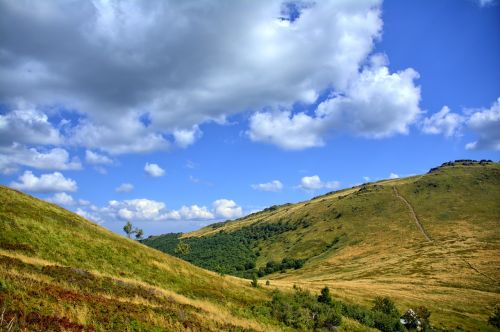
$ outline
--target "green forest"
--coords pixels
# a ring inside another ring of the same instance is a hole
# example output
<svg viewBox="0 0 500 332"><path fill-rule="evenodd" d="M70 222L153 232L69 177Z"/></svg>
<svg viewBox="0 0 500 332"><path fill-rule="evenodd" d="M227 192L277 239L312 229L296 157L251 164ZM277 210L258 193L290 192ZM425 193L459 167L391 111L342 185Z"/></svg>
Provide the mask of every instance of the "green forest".
<svg viewBox="0 0 500 332"><path fill-rule="evenodd" d="M143 243L166 253L179 257L196 265L222 274L228 274L251 279L255 275L261 277L275 272L301 268L305 264L306 259L283 258L280 262L270 261L263 267L257 268L256 263L257 258L260 254L258 245L260 241L290 231L296 230L298 226L282 222L275 223L252 225L230 232L221 231L212 236L181 238L182 233L170 233L159 236L153 236L141 241Z"/></svg>

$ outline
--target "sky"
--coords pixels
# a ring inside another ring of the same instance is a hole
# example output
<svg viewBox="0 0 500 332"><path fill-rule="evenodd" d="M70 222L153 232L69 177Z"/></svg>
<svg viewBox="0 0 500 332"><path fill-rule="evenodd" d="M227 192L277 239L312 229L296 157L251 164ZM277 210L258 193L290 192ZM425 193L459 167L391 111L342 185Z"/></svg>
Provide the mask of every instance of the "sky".
<svg viewBox="0 0 500 332"><path fill-rule="evenodd" d="M149 235L193 230L214 222L238 218L272 205L302 201L327 192L367 182L424 173L443 162L458 159L500 159L500 5L497 0L398 0L276 1L70 1L0 0L0 183L67 208L120 234L127 220Z"/></svg>

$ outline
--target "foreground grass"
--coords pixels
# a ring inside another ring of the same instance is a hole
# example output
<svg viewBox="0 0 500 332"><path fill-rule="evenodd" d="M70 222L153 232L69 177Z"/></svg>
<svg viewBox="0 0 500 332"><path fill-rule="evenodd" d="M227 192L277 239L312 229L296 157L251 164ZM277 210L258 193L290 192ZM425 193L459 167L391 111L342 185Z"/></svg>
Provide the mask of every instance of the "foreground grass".
<svg viewBox="0 0 500 332"><path fill-rule="evenodd" d="M248 308L270 299L270 291L250 287L247 281L228 276L223 277L164 254L136 242L114 234L76 215L58 207L4 187L0 187L0 300L0 313L4 310L3 323L12 321L20 326L26 326L33 330L57 329L78 330L193 330L253 330L264 331L276 329L269 322L257 322L249 313Z"/></svg>

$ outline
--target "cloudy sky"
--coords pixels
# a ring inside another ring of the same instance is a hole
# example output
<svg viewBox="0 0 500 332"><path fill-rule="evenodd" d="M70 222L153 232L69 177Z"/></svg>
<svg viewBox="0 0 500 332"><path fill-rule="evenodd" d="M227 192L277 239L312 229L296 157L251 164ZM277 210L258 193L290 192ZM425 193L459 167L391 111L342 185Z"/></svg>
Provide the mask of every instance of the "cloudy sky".
<svg viewBox="0 0 500 332"><path fill-rule="evenodd" d="M385 1L371 0L293 1L60 1L0 0L0 183L59 204L118 232L127 220L144 229L146 235L194 229L216 221L236 218L271 205L303 200L336 189L385 178L421 173L445 161L462 158L500 160L500 5L494 0Z"/></svg>

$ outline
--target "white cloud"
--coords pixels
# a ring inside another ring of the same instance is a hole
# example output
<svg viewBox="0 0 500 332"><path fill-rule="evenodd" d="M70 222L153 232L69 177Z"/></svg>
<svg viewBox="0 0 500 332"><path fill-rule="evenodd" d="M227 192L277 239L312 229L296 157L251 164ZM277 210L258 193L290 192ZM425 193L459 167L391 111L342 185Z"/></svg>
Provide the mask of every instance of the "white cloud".
<svg viewBox="0 0 500 332"><path fill-rule="evenodd" d="M273 180L273 181L265 183L251 185L252 188L256 190L274 192L282 191L283 185L279 180Z"/></svg>
<svg viewBox="0 0 500 332"><path fill-rule="evenodd" d="M447 106L444 106L440 111L430 116L423 119L422 126L422 132L429 134L444 134L447 138L458 134L461 127L466 119L465 117L455 113L451 112Z"/></svg>
<svg viewBox="0 0 500 332"><path fill-rule="evenodd" d="M82 121L76 126L71 129L68 140L71 144L104 150L112 154L137 153L142 153L160 150L167 150L169 146L168 141L159 133L152 132L141 123L140 119L133 114L122 116L118 119L107 120L105 124L97 124L93 123L88 120Z"/></svg>
<svg viewBox="0 0 500 332"><path fill-rule="evenodd" d="M467 126L471 129L476 132L479 137L477 141L471 142L466 145L466 149L473 150L487 149L496 150L500 150L500 98L498 98L489 109L485 109L472 113L467 121Z"/></svg>
<svg viewBox="0 0 500 332"><path fill-rule="evenodd" d="M146 163L144 170L147 174L153 177L160 177L164 175L165 173L165 171L158 165L154 163Z"/></svg>
<svg viewBox="0 0 500 332"><path fill-rule="evenodd" d="M73 192L77 190L77 185L75 181L69 178L65 178L63 174L56 172L49 174L43 174L39 177L35 176L31 171L26 171L18 178L18 182L13 182L9 185L15 189L31 192L42 192L46 193L53 192Z"/></svg>
<svg viewBox="0 0 500 332"><path fill-rule="evenodd" d="M114 200L109 202L109 206L116 212L117 216L121 219L130 220L134 219L139 220L162 220L162 213L167 206L162 202L146 199L134 199L132 200L118 201Z"/></svg>
<svg viewBox="0 0 500 332"><path fill-rule="evenodd" d="M192 129L182 129L174 130L173 134L175 141L176 144L181 147L184 148L190 145L191 145L198 139L202 136L202 132L199 130L198 126L194 125Z"/></svg>
<svg viewBox="0 0 500 332"><path fill-rule="evenodd" d="M194 220L213 219L214 217L213 213L211 212L204 206L201 207L197 205L193 205L191 206L182 206L178 211L179 215L184 219Z"/></svg>
<svg viewBox="0 0 500 332"><path fill-rule="evenodd" d="M116 192L125 193L127 193L133 191L134 187L132 184L128 183L122 183L121 185L116 188L115 189Z"/></svg>
<svg viewBox="0 0 500 332"><path fill-rule="evenodd" d="M67 205L72 205L76 204L76 202L71 195L68 194L64 192L60 192L55 194L51 197L47 199L47 201L60 205L64 205L69 206Z"/></svg>
<svg viewBox="0 0 500 332"><path fill-rule="evenodd" d="M414 84L414 80L418 79L419 75L416 71L410 68L391 74L388 67L384 66L382 61L375 56L372 60L372 64L363 70L357 78L353 80L342 95L336 95L320 104L315 113L329 123L330 128L339 131L347 131L357 135L372 138L388 137L397 134L407 134L409 126L416 121L421 112L419 107L420 95L420 88Z"/></svg>
<svg viewBox="0 0 500 332"><path fill-rule="evenodd" d="M97 164L111 164L113 163L112 159L105 155L100 154L96 152L94 152L90 150L86 150L85 153L85 159L87 163L96 165Z"/></svg>
<svg viewBox="0 0 500 332"><path fill-rule="evenodd" d="M338 181L333 181L323 182L318 175L314 175L312 176L306 176L301 179L301 183L298 188L300 188L307 191L323 189L334 189L339 188L340 184Z"/></svg>
<svg viewBox="0 0 500 332"><path fill-rule="evenodd" d="M19 165L46 170L78 170L82 168L82 165L77 157L70 159L70 155L65 149L59 148L55 148L45 151L38 150L35 148L28 148L25 146L14 142L11 146L7 147L0 146L0 171L11 169L16 169Z"/></svg>
<svg viewBox="0 0 500 332"><path fill-rule="evenodd" d="M395 173L393 173L391 172L389 176L389 179L396 179L401 177L397 174Z"/></svg>
<svg viewBox="0 0 500 332"><path fill-rule="evenodd" d="M325 129L324 124L318 119L312 117L304 113L300 113L293 115L288 111L279 111L275 112L259 112L252 115L250 119L250 127L247 133L251 140L257 142L263 142L273 144L288 150L299 150L312 147L323 146L324 142L321 136Z"/></svg>
<svg viewBox="0 0 500 332"><path fill-rule="evenodd" d="M223 122L228 116L250 110L287 108L297 102L312 103L323 90L344 91L370 53L382 30L381 0L337 1L316 1L300 8L300 17L292 22L281 19L287 16L282 1L220 2L202 2L195 5L181 1L151 1L144 2L32 2L28 5L8 1L0 3L2 16L2 47L4 59L0 68L0 83L3 101L10 101L20 95L37 105L60 105L78 112L82 117L65 133L68 143L114 154L145 152L168 149L170 143L164 138L173 136L179 146L191 145L201 133L196 126L210 121ZM302 146L276 138L274 143L290 149L321 145L323 141L313 134ZM302 135L302 119L289 119ZM57 131L44 131L47 137L57 142ZM44 44L44 53L32 47L35 43ZM61 65L61 55L70 60ZM27 141L34 141L29 134L25 130ZM58 38L53 38L53 31L58 31ZM46 121L41 114L39 123ZM15 131L8 129L9 137Z"/></svg>
<svg viewBox="0 0 500 332"><path fill-rule="evenodd" d="M107 207L103 209L94 209L102 213L107 214L115 218L123 220L152 221L181 220L209 220L214 218L214 214L204 206L193 205L189 206L183 206L178 210L168 210L163 202L143 198L141 199L137 199L120 201L114 200L110 201Z"/></svg>
<svg viewBox="0 0 500 332"><path fill-rule="evenodd" d="M9 112L4 115L0 115L0 145L10 145L15 142L19 143L36 144L58 144L61 140L58 130L50 123L46 114L37 109L32 105L23 101L18 100L15 105L15 109Z"/></svg>
<svg viewBox="0 0 500 332"><path fill-rule="evenodd" d="M82 199L79 199L78 202L78 204L82 206L86 206L90 205L90 201Z"/></svg>
<svg viewBox="0 0 500 332"><path fill-rule="evenodd" d="M371 58L371 64L350 80L345 88L319 104L314 114L309 115L304 113L293 114L289 111L257 112L250 119L250 127L248 134L251 140L274 144L285 149L301 149L324 145L324 136L328 134L345 132L369 138L380 138L392 136L396 134L408 134L410 125L416 122L421 113L419 106L420 98L420 88L413 83L419 76L417 72L410 68L391 74L382 55L376 55Z"/></svg>
<svg viewBox="0 0 500 332"><path fill-rule="evenodd" d="M241 217L243 214L242 208L236 204L236 202L232 200L224 199L219 199L213 202L214 211L217 216L229 219Z"/></svg>
<svg viewBox="0 0 500 332"><path fill-rule="evenodd" d="M371 178L367 176L363 176L363 180L366 182L370 182L371 180Z"/></svg>

